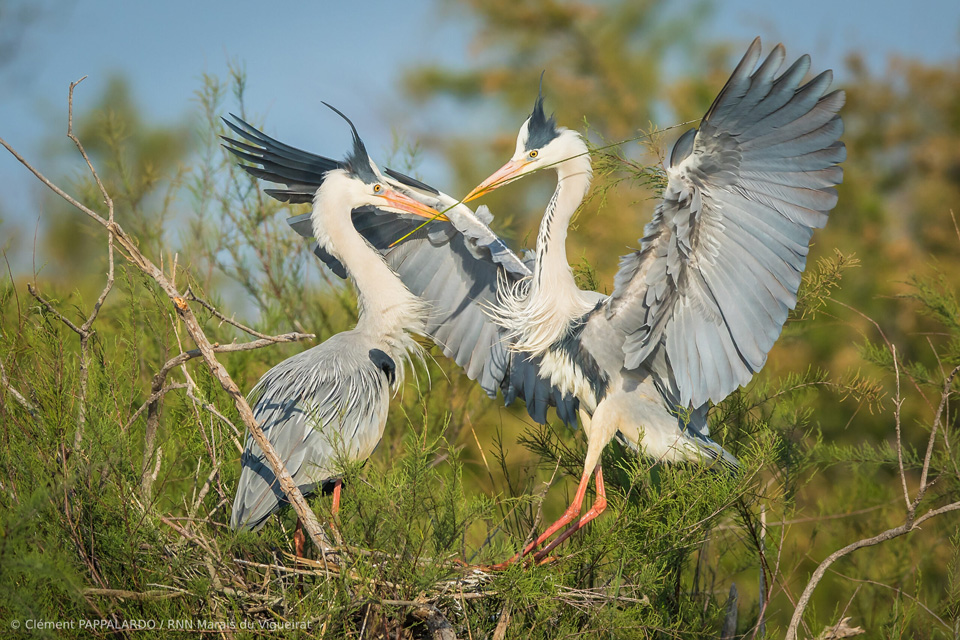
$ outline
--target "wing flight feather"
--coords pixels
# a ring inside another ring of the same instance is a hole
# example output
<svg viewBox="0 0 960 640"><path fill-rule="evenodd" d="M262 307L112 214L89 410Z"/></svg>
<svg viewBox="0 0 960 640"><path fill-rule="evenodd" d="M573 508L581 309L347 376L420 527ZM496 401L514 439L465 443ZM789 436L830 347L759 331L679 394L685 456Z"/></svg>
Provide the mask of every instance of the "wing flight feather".
<svg viewBox="0 0 960 640"><path fill-rule="evenodd" d="M804 55L778 76L786 55L779 44L753 72L761 56L759 39L754 41L698 127L680 137L670 155L667 188L651 222L645 228L640 249L622 258L605 314L625 336L624 353L627 369L663 359L654 357L663 352L677 381L680 402L691 407L719 401L759 371L795 302L813 230L823 226L837 201L835 186L841 182L845 149L839 138L844 128L838 113L844 102L843 91L828 92L833 74L827 70L801 86L811 61Z"/></svg>

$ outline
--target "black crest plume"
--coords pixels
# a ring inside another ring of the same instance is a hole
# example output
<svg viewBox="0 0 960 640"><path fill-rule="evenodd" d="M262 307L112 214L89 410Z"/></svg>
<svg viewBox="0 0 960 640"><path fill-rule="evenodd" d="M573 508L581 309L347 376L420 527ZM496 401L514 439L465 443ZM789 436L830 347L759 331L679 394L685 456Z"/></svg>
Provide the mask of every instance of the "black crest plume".
<svg viewBox="0 0 960 640"><path fill-rule="evenodd" d="M359 136L356 128L350 119L340 111L328 103L323 102L324 105L336 113L348 123L352 131L353 139L353 149L347 156L345 160L348 171L366 183L371 184L375 183L379 180L371 165L371 161L363 143Z"/></svg>
<svg viewBox="0 0 960 640"><path fill-rule="evenodd" d="M556 125L555 116L551 114L550 119L546 118L543 106L544 100L542 92L542 81L545 72L541 72L540 83L538 90L538 95L532 112L528 121L528 135L525 147L528 151L541 148L559 135Z"/></svg>

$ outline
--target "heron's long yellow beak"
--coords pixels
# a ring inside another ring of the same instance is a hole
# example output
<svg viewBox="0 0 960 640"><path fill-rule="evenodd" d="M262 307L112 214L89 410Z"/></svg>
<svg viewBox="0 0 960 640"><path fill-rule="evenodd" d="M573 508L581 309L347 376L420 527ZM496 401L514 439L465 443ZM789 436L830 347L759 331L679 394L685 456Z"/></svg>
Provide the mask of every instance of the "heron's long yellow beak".
<svg viewBox="0 0 960 640"><path fill-rule="evenodd" d="M469 202L510 182L520 177L524 169L530 162L526 160L511 160L491 175L471 191L463 200L464 203Z"/></svg>
<svg viewBox="0 0 960 640"><path fill-rule="evenodd" d="M448 221L448 218L443 214L430 207L415 200L399 192L388 189L384 189L383 193L379 194L391 207L399 210L432 220Z"/></svg>

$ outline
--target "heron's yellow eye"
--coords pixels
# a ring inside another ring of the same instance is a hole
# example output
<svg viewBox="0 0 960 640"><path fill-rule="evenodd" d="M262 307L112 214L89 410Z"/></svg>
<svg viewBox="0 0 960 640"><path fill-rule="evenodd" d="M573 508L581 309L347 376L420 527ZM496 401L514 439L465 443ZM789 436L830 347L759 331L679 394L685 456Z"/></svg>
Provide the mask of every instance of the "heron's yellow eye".
<svg viewBox="0 0 960 640"><path fill-rule="evenodd" d="M374 193L380 193L382 190L382 186L379 184L375 184L373 188Z"/></svg>
<svg viewBox="0 0 960 640"><path fill-rule="evenodd" d="M538 150L531 150L528 155L529 158L532 159L536 158L538 155Z"/></svg>

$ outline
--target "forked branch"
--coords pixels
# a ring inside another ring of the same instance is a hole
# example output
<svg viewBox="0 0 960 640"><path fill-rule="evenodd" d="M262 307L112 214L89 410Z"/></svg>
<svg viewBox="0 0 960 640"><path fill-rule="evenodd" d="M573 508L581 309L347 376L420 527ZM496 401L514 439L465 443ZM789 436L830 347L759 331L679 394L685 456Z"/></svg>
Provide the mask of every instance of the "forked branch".
<svg viewBox="0 0 960 640"><path fill-rule="evenodd" d="M31 164L1 137L0 144L6 149L42 183L93 221L105 228L110 238L122 248L126 258L146 275L154 280L167 296L187 331L197 346L204 361L221 386L231 397L245 425L262 450L282 489L303 523L314 544L322 555L331 547L319 523L290 474L259 426L249 405L238 387L216 357L214 348L182 293L178 291L172 281L147 257L140 250L137 242L123 230L114 219L112 201L106 198L107 213L106 217L83 204L54 183ZM77 83L72 83L70 93L68 124L68 132L72 137L72 95ZM81 153L92 172L93 167L81 146ZM95 178L102 189L101 193L107 194L94 171ZM96 306L92 315L93 319L100 306ZM113 245L111 241L109 247L111 256Z"/></svg>
<svg viewBox="0 0 960 640"><path fill-rule="evenodd" d="M937 435L949 398L952 394L952 385L960 371L960 364L945 377L941 390L940 402L935 415L929 436L921 472L920 482L915 497L910 500L903 463L900 414L901 400L899 390L899 369L895 347L889 346L894 359L897 381L897 396L894 402L895 408L894 416L897 441L899 474L906 502L906 511L903 524L886 530L874 536L856 541L832 553L820 563L811 576L798 601L785 636L786 640L796 640L798 627L802 621L802 617L816 587L833 563L861 548L873 546L909 533L931 518L948 512L960 510L960 502L955 502L929 510L918 517L917 510L931 484L928 474Z"/></svg>

